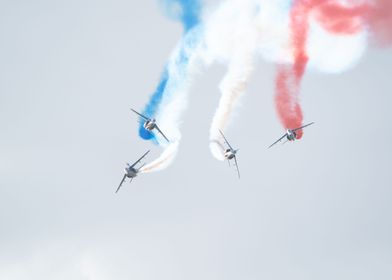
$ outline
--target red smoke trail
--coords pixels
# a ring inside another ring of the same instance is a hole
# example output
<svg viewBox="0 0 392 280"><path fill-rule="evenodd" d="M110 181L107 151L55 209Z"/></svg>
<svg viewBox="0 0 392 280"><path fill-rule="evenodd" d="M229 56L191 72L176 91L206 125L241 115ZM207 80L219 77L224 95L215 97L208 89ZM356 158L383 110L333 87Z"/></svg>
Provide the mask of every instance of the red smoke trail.
<svg viewBox="0 0 392 280"><path fill-rule="evenodd" d="M293 76L291 67L282 66L278 66L278 72L276 82L276 91L275 102L277 111L281 122L285 128L294 128L299 127L302 123L303 118L302 114L302 110L299 103L298 97L296 94L300 91L292 89L296 87L292 78ZM302 137L302 131L299 131L298 138Z"/></svg>
<svg viewBox="0 0 392 280"><path fill-rule="evenodd" d="M295 128L301 126L303 118L302 110L299 101L299 94L301 82L308 62L308 56L306 52L306 47L308 36L310 16L314 16L314 19L326 30L337 35L348 35L358 33L368 27L376 39L383 44L388 44L392 43L392 0L383 0L362 2L358 5L358 1L352 1L352 4L343 4L337 0L294 0L290 15L291 41L293 51L294 61L293 65L283 66L278 66L278 71L276 81L276 92L275 99L277 112L281 122L285 128ZM302 130L297 132L297 138L300 139L303 133Z"/></svg>
<svg viewBox="0 0 392 280"><path fill-rule="evenodd" d="M302 0L294 1L290 16L291 36L292 44L294 55L294 64L291 66L282 66L278 67L278 71L276 83L276 94L275 99L277 112L281 122L286 129L292 129L301 126L303 119L302 110L299 101L299 90L302 78L305 71L308 60L308 57L306 53L306 45L308 34L309 25L308 22L309 13L312 5L311 1ZM303 135L302 130L297 132L297 138L300 139Z"/></svg>
<svg viewBox="0 0 392 280"><path fill-rule="evenodd" d="M392 46L392 0L376 0L369 13L367 20L372 34L377 43L378 43L382 46Z"/></svg>
<svg viewBox="0 0 392 280"><path fill-rule="evenodd" d="M370 13L370 7L367 3L350 7L339 4L332 1L322 1L326 3L320 3L315 12L315 16L316 20L320 23L323 28L331 33L343 35L348 35L357 33L363 30L364 26L364 18Z"/></svg>
<svg viewBox="0 0 392 280"><path fill-rule="evenodd" d="M316 20L327 30L332 33L339 34L354 34L368 28L375 41L382 45L387 45L392 43L392 0L368 0L360 4L355 5L356 0L351 6L339 4L336 0L332 1L329 1L313 1L316 2L324 2L319 4L315 13L316 15Z"/></svg>

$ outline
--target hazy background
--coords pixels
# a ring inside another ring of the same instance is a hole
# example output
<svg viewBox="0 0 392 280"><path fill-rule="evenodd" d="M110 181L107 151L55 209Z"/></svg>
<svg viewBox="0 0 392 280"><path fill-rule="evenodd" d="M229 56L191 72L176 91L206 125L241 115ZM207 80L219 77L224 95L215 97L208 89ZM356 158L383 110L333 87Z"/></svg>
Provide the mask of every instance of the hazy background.
<svg viewBox="0 0 392 280"><path fill-rule="evenodd" d="M141 175L115 195L114 191L122 177L125 162L132 162L148 149L153 149L147 160L151 160L162 151L137 137L137 117L128 108L142 109L157 84L163 65L182 32L180 24L166 20L156 0L142 1L119 0L105 1L0 0L0 280L7 280L119 280L282 279L316 280L323 279L392 279L392 244L391 101L391 85L392 51L371 49L356 68L341 75L327 75L307 72L303 83L302 98L306 121L316 121L315 125L307 129L301 141L265 149L284 132L275 115L273 100L275 67L260 61L238 112L226 134L233 145L240 148L238 156L242 177L239 181L234 168L213 159L208 148L209 125L219 98L218 84L226 68L216 65L198 77L192 87L189 107L184 116L183 139L179 155L173 165L163 172Z"/></svg>

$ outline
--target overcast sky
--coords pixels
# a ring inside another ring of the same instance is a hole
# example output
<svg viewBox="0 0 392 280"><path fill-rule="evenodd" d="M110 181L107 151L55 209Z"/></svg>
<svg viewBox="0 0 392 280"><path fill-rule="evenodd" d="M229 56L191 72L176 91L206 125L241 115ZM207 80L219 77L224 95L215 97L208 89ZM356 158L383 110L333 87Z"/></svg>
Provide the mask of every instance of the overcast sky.
<svg viewBox="0 0 392 280"><path fill-rule="evenodd" d="M189 107L184 116L183 135L180 152L174 164L165 171L141 175L130 184L126 183L118 194L113 194L122 176L125 163L134 161L148 149L153 149L147 160L152 160L161 152L160 148L137 138L137 118L129 111L130 107L142 109L156 85L166 60L181 34L181 25L163 17L156 1L102 0L98 1L0 0L0 279L9 280L165 280L209 280L266 279L271 280L392 279L392 225L391 120L391 85L392 51L370 48L356 68L339 75L327 75L308 72L303 82L302 101L306 121L315 121L300 141L265 149L284 132L274 112L273 96L275 67L260 60L241 105L227 133L230 142L240 149L238 157L242 178L237 180L235 169L213 159L208 148L209 125L219 98L218 85L225 71L225 66L215 65L199 75L192 86Z"/></svg>

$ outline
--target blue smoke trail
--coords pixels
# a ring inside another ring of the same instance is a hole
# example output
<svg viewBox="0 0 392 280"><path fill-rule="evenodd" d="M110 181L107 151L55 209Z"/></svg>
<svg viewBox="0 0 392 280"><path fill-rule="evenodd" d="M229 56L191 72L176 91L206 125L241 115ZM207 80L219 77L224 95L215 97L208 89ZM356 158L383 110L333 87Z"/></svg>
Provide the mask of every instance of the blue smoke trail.
<svg viewBox="0 0 392 280"><path fill-rule="evenodd" d="M200 0L161 0L164 6L166 12L169 17L182 22L185 33L191 29L199 23L200 19L200 15L201 7Z"/></svg>
<svg viewBox="0 0 392 280"><path fill-rule="evenodd" d="M149 118L153 118L153 116L155 116L157 110L162 100L163 93L166 87L168 80L168 74L167 67L165 67L165 69L161 77L161 79L156 90L151 97L149 102L146 106L143 112L143 114ZM155 138L154 134L144 128L143 123L144 125L144 120L140 119L139 133L140 137L147 140L154 139L156 139Z"/></svg>
<svg viewBox="0 0 392 280"><path fill-rule="evenodd" d="M182 22L184 30L184 36L192 29L200 23L200 17L201 5L199 0L164 0L163 3L168 16L179 20ZM170 79L170 74L168 70L168 66L166 65L156 90L151 97L143 112L148 118L154 118L158 110L164 96L168 82ZM140 119L139 133L140 137L147 140L152 140L157 143L155 135L143 127L144 121ZM189 58L184 49L183 45L176 61L179 66L184 67L188 64ZM184 44L185 45L186 41L185 39Z"/></svg>

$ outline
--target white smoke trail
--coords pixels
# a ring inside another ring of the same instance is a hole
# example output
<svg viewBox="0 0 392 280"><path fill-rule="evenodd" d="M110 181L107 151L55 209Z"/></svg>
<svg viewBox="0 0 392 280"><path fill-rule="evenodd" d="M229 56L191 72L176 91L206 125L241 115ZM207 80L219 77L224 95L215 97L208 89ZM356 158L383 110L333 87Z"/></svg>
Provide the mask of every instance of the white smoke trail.
<svg viewBox="0 0 392 280"><path fill-rule="evenodd" d="M141 168L140 171L142 173L147 173L155 171L158 171L167 168L173 161L178 151L179 141L177 141L168 145L163 152L157 159Z"/></svg>
<svg viewBox="0 0 392 280"><path fill-rule="evenodd" d="M206 24L206 53L207 61L219 60L228 63L228 70L221 82L220 86L221 96L218 107L213 118L210 129L210 149L214 157L219 160L224 160L222 140L219 130L225 130L229 122L230 116L237 105L240 98L244 93L246 88L247 82L252 72L258 34L255 30L254 17L255 12L253 2L255 1L246 1L232 0L224 3L218 8L210 19Z"/></svg>
<svg viewBox="0 0 392 280"><path fill-rule="evenodd" d="M241 60L235 60L230 63L228 70L220 85L220 90L222 94L219 104L214 116L210 129L210 149L215 158L219 160L224 160L222 146L218 144L222 137L221 137L219 130L223 131L227 126L231 115L238 103L239 98L244 94L249 77L252 71L253 62L252 64L253 56L251 55L247 58L241 58Z"/></svg>

